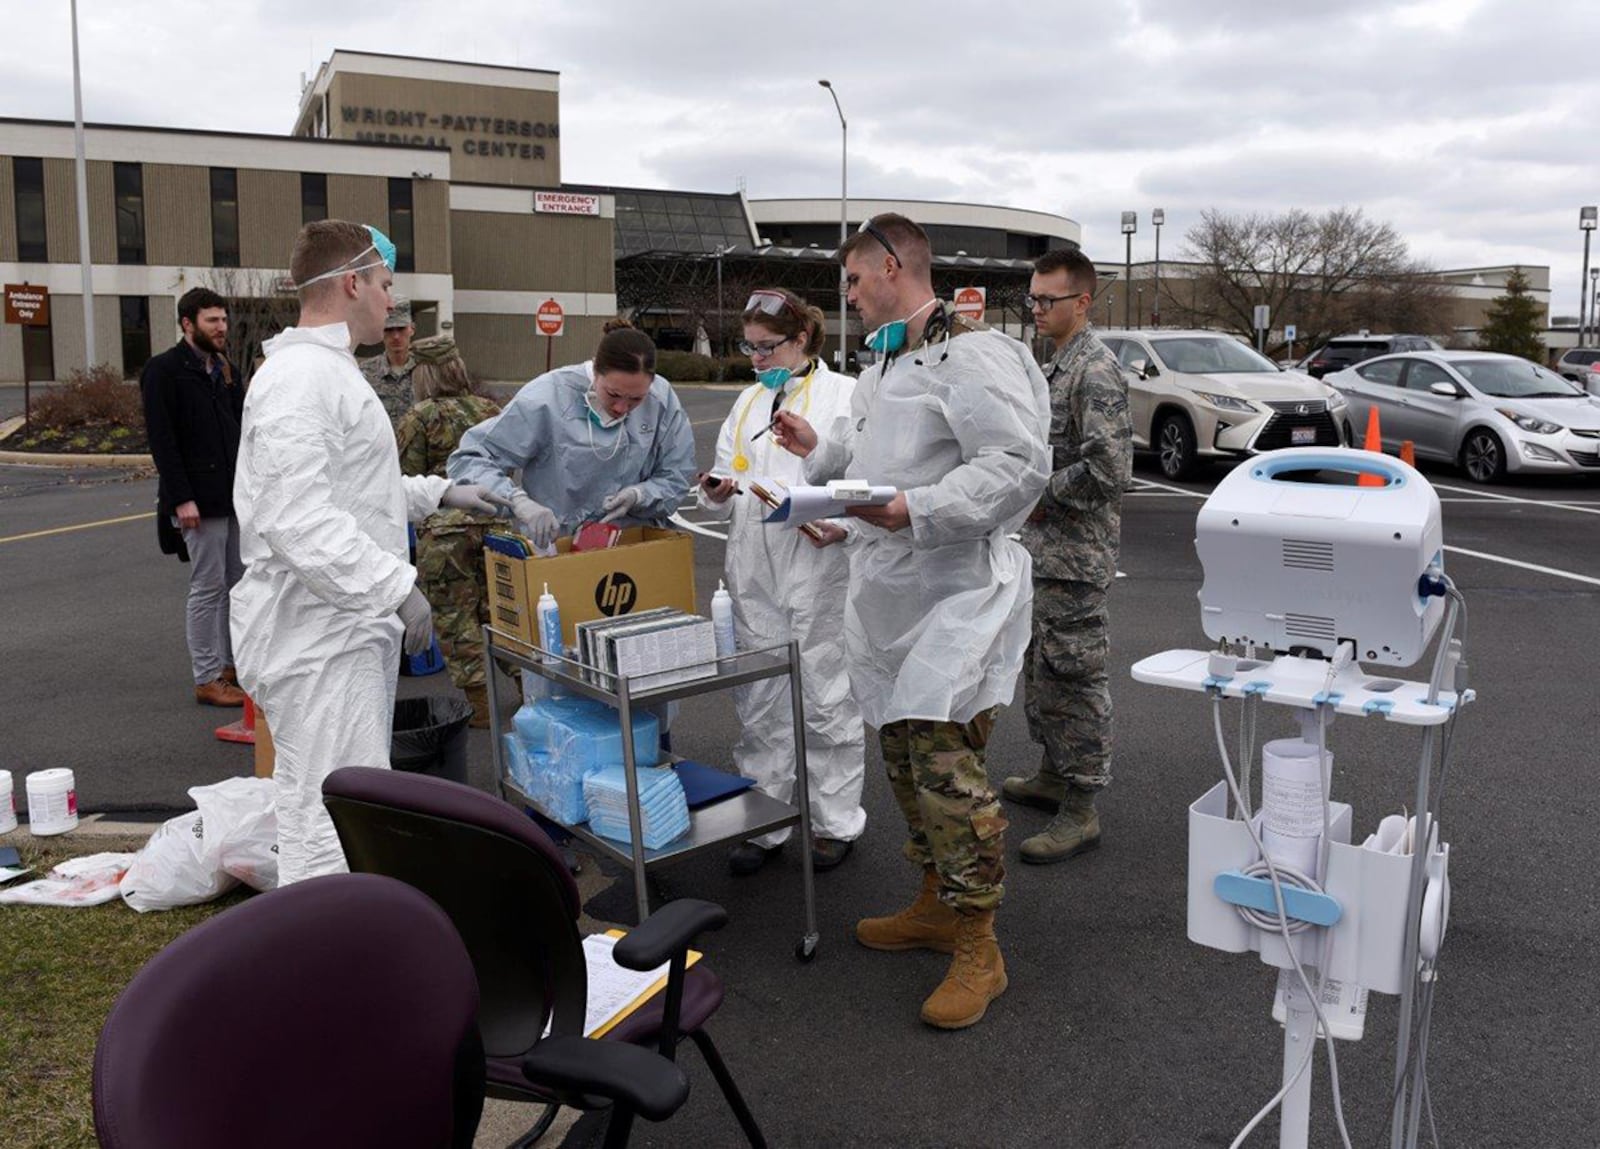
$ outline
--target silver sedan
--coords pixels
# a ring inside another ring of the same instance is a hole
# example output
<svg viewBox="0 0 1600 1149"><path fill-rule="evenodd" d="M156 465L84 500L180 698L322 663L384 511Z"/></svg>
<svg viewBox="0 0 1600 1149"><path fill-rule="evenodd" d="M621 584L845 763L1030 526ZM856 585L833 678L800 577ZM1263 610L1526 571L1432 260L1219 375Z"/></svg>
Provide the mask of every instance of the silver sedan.
<svg viewBox="0 0 1600 1149"><path fill-rule="evenodd" d="M1354 446L1362 443L1370 409L1378 410L1383 449L1394 453L1403 441L1412 441L1417 457L1458 464L1472 481L1490 484L1511 473L1600 473L1600 400L1552 371L1515 356L1477 351L1438 351L1397 354L1375 358L1323 378L1349 400L1347 438Z"/></svg>

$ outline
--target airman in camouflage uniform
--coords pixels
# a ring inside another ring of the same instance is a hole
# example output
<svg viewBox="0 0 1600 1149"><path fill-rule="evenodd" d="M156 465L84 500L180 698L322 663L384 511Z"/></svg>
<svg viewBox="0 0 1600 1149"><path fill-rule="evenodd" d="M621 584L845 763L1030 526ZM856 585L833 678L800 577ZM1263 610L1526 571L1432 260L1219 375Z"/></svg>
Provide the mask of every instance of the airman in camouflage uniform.
<svg viewBox="0 0 1600 1149"><path fill-rule="evenodd" d="M967 910L992 912L1002 900L1004 871L1003 833L1008 824L990 787L984 764L985 749L998 713L997 707L979 713L969 723L911 720L889 724L879 731L881 750L893 793L907 821L909 836L903 852L910 861L937 874L945 903Z"/></svg>
<svg viewBox="0 0 1600 1149"><path fill-rule="evenodd" d="M397 429L402 418L414 403L412 377L417 361L412 351L411 339L414 331L410 301L402 298L396 300L385 321L384 339L385 353L359 361L359 367L379 397L393 426ZM391 362L391 354L404 357L398 367Z"/></svg>
<svg viewBox="0 0 1600 1149"><path fill-rule="evenodd" d="M453 683L465 692L475 708L474 725L487 725L486 675L481 627L490 619L483 552L483 530L496 522L492 517L448 508L430 515L418 528L417 569L422 589L433 609L435 631ZM405 475L446 475L446 462L465 431L500 412L500 406L493 400L474 393L425 399L404 414L397 431L401 468ZM417 344L425 355L430 339Z"/></svg>
<svg viewBox="0 0 1600 1149"><path fill-rule="evenodd" d="M1113 354L1090 329L1087 318L1095 287L1094 266L1079 252L1051 252L1037 261L1032 283L1033 311L1041 333L1050 336L1058 349L1044 370L1051 387L1053 472L1038 507L1023 529L1022 539L1033 558L1034 592L1032 640L1025 660L1025 705L1031 738L1044 746L1037 776L1007 778L1002 791L1008 799L1053 810L1056 815L1044 832L1023 841L1020 853L1025 862L1056 862L1099 844L1100 830L1094 795L1111 781L1112 709L1106 666L1109 651L1107 593L1115 574L1120 537L1120 502L1131 473L1132 432L1126 384Z"/></svg>

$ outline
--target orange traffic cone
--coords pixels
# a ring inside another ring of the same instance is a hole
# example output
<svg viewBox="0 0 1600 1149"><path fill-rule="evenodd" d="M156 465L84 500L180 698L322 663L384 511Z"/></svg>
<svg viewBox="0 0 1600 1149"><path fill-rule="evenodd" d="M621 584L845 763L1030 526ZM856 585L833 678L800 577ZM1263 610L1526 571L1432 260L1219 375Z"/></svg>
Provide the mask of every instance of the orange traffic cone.
<svg viewBox="0 0 1600 1149"><path fill-rule="evenodd" d="M252 745L256 743L255 718L255 708L252 700L247 694L244 704L243 716L241 720L216 728L215 735L219 740Z"/></svg>
<svg viewBox="0 0 1600 1149"><path fill-rule="evenodd" d="M1401 461L1411 466L1415 467L1415 459L1414 442L1410 440L1406 440L1401 442L1399 456Z"/></svg>
<svg viewBox="0 0 1600 1149"><path fill-rule="evenodd" d="M1378 410L1375 406L1370 408L1365 436L1364 450L1382 454L1382 449ZM1377 474L1363 472L1358 477L1358 485L1364 487L1382 487L1386 485L1384 479Z"/></svg>

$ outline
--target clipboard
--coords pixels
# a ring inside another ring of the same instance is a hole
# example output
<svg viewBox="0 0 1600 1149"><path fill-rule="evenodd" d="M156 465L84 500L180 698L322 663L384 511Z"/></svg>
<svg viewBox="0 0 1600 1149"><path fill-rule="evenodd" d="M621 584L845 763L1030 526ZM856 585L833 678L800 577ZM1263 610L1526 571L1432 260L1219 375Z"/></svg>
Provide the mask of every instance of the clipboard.
<svg viewBox="0 0 1600 1149"><path fill-rule="evenodd" d="M772 491L760 481L749 481L746 485L751 494L774 512L781 510L785 506L786 499ZM796 529L818 543L825 541L820 529L810 522L797 525Z"/></svg>
<svg viewBox="0 0 1600 1149"><path fill-rule="evenodd" d="M611 956L611 948L615 941L626 936L626 931L614 929L584 938L584 956L589 975L591 1002L594 996L598 973L605 979L615 978L621 1006L607 1007L607 1016L597 1021L586 1015L584 1037L601 1038L663 991L668 983L667 966L661 966L659 976L619 968ZM686 968L694 966L704 955L690 948L687 952ZM624 991L621 986L625 982L633 983Z"/></svg>

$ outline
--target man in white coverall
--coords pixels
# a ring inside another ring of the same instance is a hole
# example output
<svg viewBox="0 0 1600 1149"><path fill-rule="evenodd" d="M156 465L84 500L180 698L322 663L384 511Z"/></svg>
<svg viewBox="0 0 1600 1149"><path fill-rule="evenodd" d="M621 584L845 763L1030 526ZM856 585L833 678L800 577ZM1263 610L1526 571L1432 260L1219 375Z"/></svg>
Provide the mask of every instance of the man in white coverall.
<svg viewBox="0 0 1600 1149"><path fill-rule="evenodd" d="M408 561L407 524L445 506L495 513L482 489L431 476L401 477L394 434L381 402L358 368L352 349L379 341L390 306L395 247L381 232L343 220L308 223L297 237L290 263L301 306L299 323L265 343L266 363L255 375L245 402L234 494L246 573L232 590L230 618L240 683L265 714L274 742L280 885L346 869L334 827L322 804L321 783L333 770L346 766L388 767L399 651L422 653L432 644L432 613Z"/></svg>
<svg viewBox="0 0 1600 1149"><path fill-rule="evenodd" d="M1004 817L985 773L985 750L999 707L1011 699L1030 637L1032 591L1030 554L1011 536L1034 508L1048 478L1049 387L1026 347L981 323L964 319L933 293L928 235L905 216L887 213L869 219L841 250L850 300L872 330L865 340L879 360L859 378L845 427L819 428L788 412L778 416L785 445L805 458L811 482L842 477L899 488L886 506L855 508L849 530L830 522L822 527L831 541L845 544L851 561L845 632L852 686L866 723L878 729L885 767L909 829L905 855L924 870L921 894L899 913L858 921L857 940L876 950L930 949L955 955L944 980L922 1006L921 1019L941 1029L974 1025L1008 984L993 925L1002 898Z"/></svg>
<svg viewBox="0 0 1600 1149"><path fill-rule="evenodd" d="M758 380L737 397L719 433L713 469L699 487L700 505L714 516L730 520L725 565L728 588L733 598L737 641L743 651L799 642L814 869L831 870L846 858L867 823L860 801L864 779L864 733L860 711L852 697L844 651L844 587L848 581L848 559L841 548L816 549L800 531L762 522L769 509L749 488L752 482L804 483L803 462L776 444L768 428L777 411L791 411L826 428L848 415L854 380L830 371L819 357L823 335L823 314L788 291L757 290L744 307L742 352L750 356ZM793 799L796 767L791 692L788 678L770 678L739 687L734 691L741 733L733 751L735 768L780 802ZM787 828L733 846L729 867L737 875L756 873L789 836Z"/></svg>

